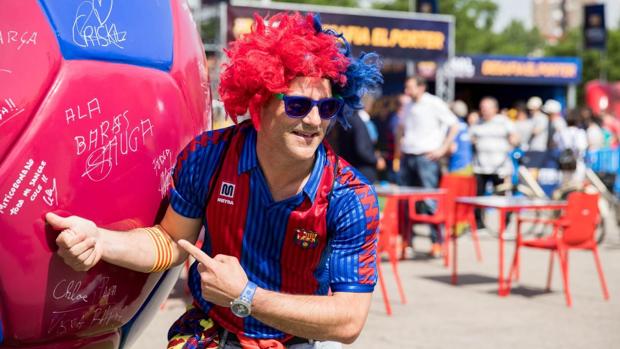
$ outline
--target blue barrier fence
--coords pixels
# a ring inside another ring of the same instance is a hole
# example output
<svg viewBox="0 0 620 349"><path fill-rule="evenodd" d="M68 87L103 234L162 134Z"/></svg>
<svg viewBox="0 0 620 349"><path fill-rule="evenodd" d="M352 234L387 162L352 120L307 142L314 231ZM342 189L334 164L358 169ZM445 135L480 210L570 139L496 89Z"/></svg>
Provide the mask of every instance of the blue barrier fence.
<svg viewBox="0 0 620 349"><path fill-rule="evenodd" d="M615 181L613 187L613 191L618 197L620 194L620 148L616 147L617 148L605 148L594 151L589 151L586 155L586 165L598 174L604 174L615 175Z"/></svg>

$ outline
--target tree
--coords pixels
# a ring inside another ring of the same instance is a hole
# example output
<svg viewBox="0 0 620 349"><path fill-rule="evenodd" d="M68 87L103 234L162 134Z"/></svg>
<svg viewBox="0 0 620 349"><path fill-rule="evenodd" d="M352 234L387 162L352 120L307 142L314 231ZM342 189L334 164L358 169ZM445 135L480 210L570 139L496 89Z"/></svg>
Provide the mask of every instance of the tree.
<svg viewBox="0 0 620 349"><path fill-rule="evenodd" d="M456 28L455 39L456 54L481 53L486 53L490 51L493 40L488 40L494 36L492 29L497 9L497 5L490 0L443 0L439 2L439 9L440 13L454 15ZM385 10L392 10L407 11L409 8L409 0L393 0L393 2L387 3L376 3L372 7Z"/></svg>
<svg viewBox="0 0 620 349"><path fill-rule="evenodd" d="M494 39L495 41L491 50L489 53L493 54L525 56L545 47L545 41L536 28L530 30L526 29L522 22L517 20L512 20L507 27L503 29L500 33L494 35Z"/></svg>
<svg viewBox="0 0 620 349"><path fill-rule="evenodd" d="M608 30L607 47L607 51L603 56L600 51L590 49L586 50L582 49L583 35L581 28L577 28L570 31L561 39L555 44L550 44L545 47L545 56L572 56L581 57L583 66L582 73L582 82L578 87L578 101L583 101L583 85L589 81L601 78L603 67L608 81L620 81L620 29Z"/></svg>

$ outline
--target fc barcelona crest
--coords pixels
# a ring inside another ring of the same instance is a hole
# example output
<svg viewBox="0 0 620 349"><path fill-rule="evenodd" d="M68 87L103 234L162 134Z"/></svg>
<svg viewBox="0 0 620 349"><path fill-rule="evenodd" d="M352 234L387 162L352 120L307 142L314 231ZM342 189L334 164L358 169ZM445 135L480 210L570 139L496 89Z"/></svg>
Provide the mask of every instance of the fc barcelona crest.
<svg viewBox="0 0 620 349"><path fill-rule="evenodd" d="M311 231L301 228L297 228L295 231L295 244L303 248L314 248L318 245L318 241L319 237L317 232Z"/></svg>

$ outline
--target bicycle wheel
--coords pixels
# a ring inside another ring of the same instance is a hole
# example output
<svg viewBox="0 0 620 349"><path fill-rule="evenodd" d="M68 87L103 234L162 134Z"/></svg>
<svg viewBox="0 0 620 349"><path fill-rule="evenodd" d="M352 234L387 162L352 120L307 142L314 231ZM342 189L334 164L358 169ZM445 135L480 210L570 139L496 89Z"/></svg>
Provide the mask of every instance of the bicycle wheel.
<svg viewBox="0 0 620 349"><path fill-rule="evenodd" d="M597 243L597 245L600 245L604 240L606 232L606 221L605 219L601 219L595 231L595 239Z"/></svg>
<svg viewBox="0 0 620 349"><path fill-rule="evenodd" d="M499 210L492 208L481 209L482 221L485 227L484 231L489 235L496 238L499 238ZM508 240L510 241L516 239L516 222L514 222L516 215L510 213L506 219L506 224L503 236L504 240Z"/></svg>
<svg viewBox="0 0 620 349"><path fill-rule="evenodd" d="M492 237L499 238L498 232L499 230L499 210L495 209L486 209L482 211L482 218L486 228L487 233ZM552 233L552 227L548 224L525 222L521 224L521 233L522 237L534 236L539 237ZM503 236L504 240L511 241L516 239L517 227L517 213L510 213L506 219L506 228ZM531 218L552 218L549 216L554 214L550 211L525 211L518 214L522 217Z"/></svg>

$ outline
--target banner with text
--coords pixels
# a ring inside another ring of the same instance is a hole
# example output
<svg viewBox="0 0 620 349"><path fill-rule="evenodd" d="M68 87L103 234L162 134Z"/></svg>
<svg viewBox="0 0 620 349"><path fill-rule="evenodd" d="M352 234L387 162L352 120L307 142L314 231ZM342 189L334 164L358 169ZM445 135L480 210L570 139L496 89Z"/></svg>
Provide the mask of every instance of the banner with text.
<svg viewBox="0 0 620 349"><path fill-rule="evenodd" d="M537 58L482 55L480 56L461 56L453 58L447 65L448 73L458 81L465 82L474 82L491 83L561 85L576 84L581 81L582 63L578 57L543 57Z"/></svg>
<svg viewBox="0 0 620 349"><path fill-rule="evenodd" d="M355 14L319 12L325 29L330 28L342 33L350 43L354 53L375 51L383 57L397 59L425 60L442 61L447 60L448 56L450 29L450 22L439 20L385 17L361 15ZM227 40L231 41L237 38L242 34L249 32L253 21L253 15L256 13L262 16L275 13L279 10L273 7L269 9L257 7L230 5L228 9L228 25Z"/></svg>

